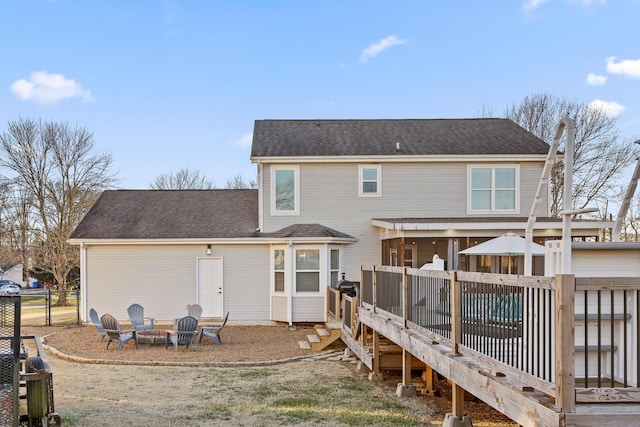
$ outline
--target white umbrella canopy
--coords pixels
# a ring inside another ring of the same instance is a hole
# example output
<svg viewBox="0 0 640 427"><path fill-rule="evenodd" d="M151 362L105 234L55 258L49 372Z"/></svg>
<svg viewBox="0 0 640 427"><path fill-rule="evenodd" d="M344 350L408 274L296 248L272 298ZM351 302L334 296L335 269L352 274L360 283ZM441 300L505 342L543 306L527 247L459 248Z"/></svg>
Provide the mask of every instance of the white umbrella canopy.
<svg viewBox="0 0 640 427"><path fill-rule="evenodd" d="M471 255L484 255L505 256L524 255L525 251L525 239L511 232L509 232L503 235L459 252L460 254ZM545 255L545 247L530 241L531 255Z"/></svg>

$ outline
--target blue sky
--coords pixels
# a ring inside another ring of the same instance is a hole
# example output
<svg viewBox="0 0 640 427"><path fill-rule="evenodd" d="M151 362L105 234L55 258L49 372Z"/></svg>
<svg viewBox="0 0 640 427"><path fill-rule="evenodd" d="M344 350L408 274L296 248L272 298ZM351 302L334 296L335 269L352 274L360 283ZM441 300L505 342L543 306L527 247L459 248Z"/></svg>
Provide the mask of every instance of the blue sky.
<svg viewBox="0 0 640 427"><path fill-rule="evenodd" d="M255 168L249 159L254 119L451 118L478 117L485 108L500 117L508 105L521 101L527 95L545 93L603 106L619 116L619 130L630 142L640 138L640 0L414 1L155 1L5 0L0 3L2 59L0 70L0 131L6 130L6 122L22 117L66 122L90 128L98 150L111 152L121 188L147 188L156 176L186 168L198 170L221 188L237 172L247 179L255 178Z"/></svg>

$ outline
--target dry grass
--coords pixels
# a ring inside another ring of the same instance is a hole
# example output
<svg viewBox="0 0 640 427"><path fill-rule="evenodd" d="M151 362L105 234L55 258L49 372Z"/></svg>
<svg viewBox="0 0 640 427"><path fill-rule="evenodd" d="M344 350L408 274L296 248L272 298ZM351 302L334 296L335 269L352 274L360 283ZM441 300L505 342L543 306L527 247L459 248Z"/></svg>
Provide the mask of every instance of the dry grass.
<svg viewBox="0 0 640 427"><path fill-rule="evenodd" d="M46 343L51 347L49 357L53 370L56 409L66 426L122 426L143 425L166 426L298 426L441 425L445 415L450 409L445 381L441 384L444 397L397 398L394 391L399 377L388 376L381 384L368 381L366 372L358 370L353 360L328 360L306 350L298 350L297 341L304 338L310 330L301 329L290 331L282 327L228 325L222 333L223 345L217 346L209 341L191 351L181 348L177 354L161 345L141 344L137 351L130 343L119 353L113 345L106 351L104 341L95 342L95 328L87 327L23 329L23 335L34 334L46 337ZM468 407L475 427L516 426L510 421L481 403L469 402ZM54 356L54 348L75 357L99 359L102 363L79 363ZM190 364L200 363L204 366L173 366L181 361ZM243 362L238 367L211 366L224 365L235 361ZM297 360L265 366L273 361ZM128 365L147 361L154 365ZM334 354L343 355L339 348L334 348Z"/></svg>

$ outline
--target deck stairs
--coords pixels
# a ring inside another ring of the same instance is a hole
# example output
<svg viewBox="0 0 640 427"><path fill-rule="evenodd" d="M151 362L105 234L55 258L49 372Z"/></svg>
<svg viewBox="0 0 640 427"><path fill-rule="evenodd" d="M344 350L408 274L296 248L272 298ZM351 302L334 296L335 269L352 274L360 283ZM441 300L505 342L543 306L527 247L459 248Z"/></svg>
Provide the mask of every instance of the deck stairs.
<svg viewBox="0 0 640 427"><path fill-rule="evenodd" d="M314 333L308 334L307 336L307 340L303 340L299 341L299 347L302 349L308 349L314 351L321 351L340 339L342 326L339 322L331 321L324 324L314 325Z"/></svg>

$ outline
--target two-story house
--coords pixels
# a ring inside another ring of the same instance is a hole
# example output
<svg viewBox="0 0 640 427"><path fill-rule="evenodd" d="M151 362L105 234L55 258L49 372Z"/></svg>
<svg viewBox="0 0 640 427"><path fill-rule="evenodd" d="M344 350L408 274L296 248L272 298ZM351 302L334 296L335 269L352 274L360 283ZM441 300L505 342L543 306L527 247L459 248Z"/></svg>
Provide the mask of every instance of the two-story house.
<svg viewBox="0 0 640 427"><path fill-rule="evenodd" d="M419 267L438 255L449 269L466 269L466 258L458 252L509 231L523 235L550 146L508 119L419 119L411 120L256 120L250 161L257 165L258 190L117 190L104 192L74 232L70 241L81 248L81 286L85 318L90 308L126 319L126 306L137 301L155 319L171 319L183 315L186 304L200 303L204 317L220 317L229 310L232 320L239 323L306 322L326 320L326 287L339 281L343 272L349 280L359 280L360 265L382 264ZM536 243L561 237L562 220L548 217L548 198L545 194L533 213L537 220L533 233ZM597 237L602 223L577 222L571 231L575 237ZM486 271L501 272L498 258L487 257L478 261ZM542 264L534 264L534 274L542 274Z"/></svg>

